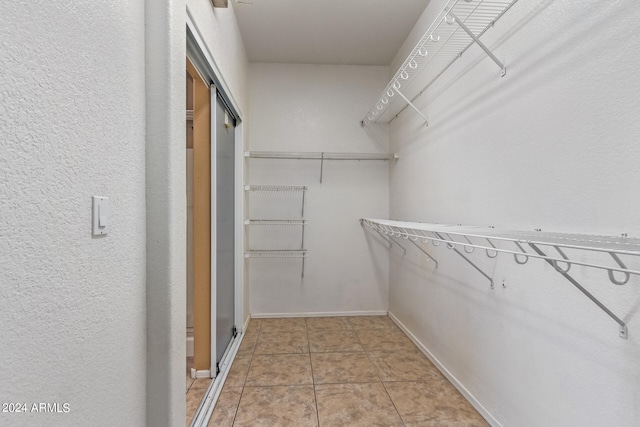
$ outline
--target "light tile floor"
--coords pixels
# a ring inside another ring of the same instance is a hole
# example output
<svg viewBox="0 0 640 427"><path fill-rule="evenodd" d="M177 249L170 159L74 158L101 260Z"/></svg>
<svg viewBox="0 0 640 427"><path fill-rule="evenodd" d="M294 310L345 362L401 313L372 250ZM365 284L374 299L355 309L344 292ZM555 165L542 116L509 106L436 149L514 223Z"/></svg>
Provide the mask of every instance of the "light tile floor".
<svg viewBox="0 0 640 427"><path fill-rule="evenodd" d="M212 427L289 427L372 427L376 426L439 427L472 427L489 425L387 316L359 317L253 319L244 338L208 425ZM191 419L209 383L204 380L187 380L187 421Z"/></svg>
<svg viewBox="0 0 640 427"><path fill-rule="evenodd" d="M211 381L211 379L192 379L190 376L191 367L193 366L193 358L187 358L186 390L187 406L187 412L186 425L189 425L200 403L203 399Z"/></svg>

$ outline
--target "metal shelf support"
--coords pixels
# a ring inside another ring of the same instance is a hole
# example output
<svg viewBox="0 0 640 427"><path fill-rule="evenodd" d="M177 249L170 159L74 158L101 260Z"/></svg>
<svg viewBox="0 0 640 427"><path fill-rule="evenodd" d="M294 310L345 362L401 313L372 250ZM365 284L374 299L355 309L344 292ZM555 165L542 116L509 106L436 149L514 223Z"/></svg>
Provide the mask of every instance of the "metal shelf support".
<svg viewBox="0 0 640 427"><path fill-rule="evenodd" d="M429 125L427 117L404 95L401 91L394 87L394 91L404 99L406 103L414 109L418 115L419 115L423 118L425 126L426 127Z"/></svg>
<svg viewBox="0 0 640 427"><path fill-rule="evenodd" d="M382 236L387 236L397 244L394 237L401 237L415 244L419 240L426 245L429 241L435 246L439 246L443 243L490 281L492 288L494 287L493 279L461 251L458 247L461 246L468 255L476 249L484 250L489 258L496 258L499 253L511 254L518 265L526 264L530 258L542 259L587 297L619 325L619 336L624 339L628 339L628 328L626 323L579 283L569 272L573 264L606 272L611 283L617 286L622 286L629 283L631 275L640 276L640 270L627 265L626 261L637 262L640 258L640 238L630 238L625 234L621 237L610 236L519 230L498 230L493 227L451 225L361 218L362 226L378 233ZM609 262L585 260L583 256L589 253L602 257ZM533 251L524 250L528 245ZM428 256L435 262L429 254L423 251ZM493 242L503 243L498 245Z"/></svg>
<svg viewBox="0 0 640 427"><path fill-rule="evenodd" d="M474 35L472 31L465 25L463 21L458 18L453 12L448 13L455 21L474 41L478 46L482 48L487 55L500 67L501 71L501 77L504 77L506 74L506 68L504 64L488 49L484 43L482 43L478 37Z"/></svg>
<svg viewBox="0 0 640 427"><path fill-rule="evenodd" d="M452 250L461 257L469 264L487 279L490 283L491 289L493 289L494 285L493 278L486 273L480 268L477 265L461 252L452 244L447 243L447 247ZM442 240L446 240L440 234L436 232L435 235Z"/></svg>
<svg viewBox="0 0 640 427"><path fill-rule="evenodd" d="M616 322L619 324L619 336L624 339L628 339L628 331L626 323L623 321L610 310L594 296L576 281L573 277L569 275L567 271L557 267L556 263L554 261L545 258L545 261L555 269L560 274L579 290ZM544 257L547 255L533 243L529 243L529 245L535 252Z"/></svg>

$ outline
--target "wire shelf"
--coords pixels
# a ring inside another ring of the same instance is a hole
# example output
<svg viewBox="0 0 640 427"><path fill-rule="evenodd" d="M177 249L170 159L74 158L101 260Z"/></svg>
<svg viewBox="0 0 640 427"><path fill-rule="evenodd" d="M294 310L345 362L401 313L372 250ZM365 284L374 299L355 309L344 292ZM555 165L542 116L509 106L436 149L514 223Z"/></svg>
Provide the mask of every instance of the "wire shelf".
<svg viewBox="0 0 640 427"><path fill-rule="evenodd" d="M588 251L593 251L635 256L640 256L640 239L636 238L595 235L515 230L500 230L490 227L419 223L377 219L362 219L363 223L368 227L380 230L384 233L391 232L398 236L440 241L456 245L495 250L499 252L514 253L520 254L522 251L493 247L487 244L474 243L461 239L455 240L452 236L461 237L516 242L522 244L532 244ZM631 270L617 266L589 264L578 261L571 261L573 263L591 267L630 273L640 275L640 270ZM538 256L548 259L567 262L564 258ZM449 236L444 238L437 238L436 233Z"/></svg>
<svg viewBox="0 0 640 427"><path fill-rule="evenodd" d="M531 257L544 260L609 316L620 325L619 334L625 340L628 336L626 323L605 306L602 302L583 287L569 272L573 264L607 271L608 277L612 284L620 286L628 283L632 275L640 275L640 270L627 268L626 261L637 261L640 256L640 239L636 238L594 235L544 232L540 231L500 230L490 227L481 227L425 223L363 218L361 222L362 226L376 232L391 244L395 243L406 251L395 238L401 238L413 244L437 265L437 260L419 244L431 243L434 247L442 245L458 255L490 281L493 289L493 278L468 257L477 249L483 250L488 258L496 258L499 252L513 255L517 264L526 264ZM602 254L607 261L590 262L584 260L586 253Z"/></svg>
<svg viewBox="0 0 640 427"><path fill-rule="evenodd" d="M412 104L435 81L475 42L479 45L501 69L501 76L507 72L505 67L478 39L518 0L449 0L384 89L376 102L362 120L363 125L379 122L390 122L409 106L413 107L426 121L426 117Z"/></svg>

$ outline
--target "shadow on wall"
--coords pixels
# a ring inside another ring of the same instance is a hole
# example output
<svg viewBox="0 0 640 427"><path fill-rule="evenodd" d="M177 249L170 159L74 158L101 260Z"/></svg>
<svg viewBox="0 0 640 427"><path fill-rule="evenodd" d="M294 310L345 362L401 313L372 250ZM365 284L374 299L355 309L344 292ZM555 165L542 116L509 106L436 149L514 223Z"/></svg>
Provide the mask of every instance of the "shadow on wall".
<svg viewBox="0 0 640 427"><path fill-rule="evenodd" d="M373 123L362 127L372 141L385 153L389 151L389 136L388 127L385 123L375 127Z"/></svg>
<svg viewBox="0 0 640 427"><path fill-rule="evenodd" d="M401 270L413 279L403 281L430 292L444 293L453 297L444 300L466 301L466 305L472 305L487 313L498 310L502 326L496 325L501 334L507 328L516 331L525 331L518 334L546 342L551 346L569 353L574 349L572 342L567 340L567 336L577 337L591 349L582 353L582 357L591 360L594 365L602 366L609 365L609 355L601 350L610 346L609 336L600 338L597 334L590 334L587 323L583 329L562 321L557 310L549 310L548 306L535 311L526 296L527 291L516 281L510 280L506 288L496 283L495 290L490 290L490 285L482 278L470 280L463 280L450 269L442 268L435 271L431 262L424 263L416 262L416 257L425 258L424 255L409 247L405 256L400 250L391 258L401 265ZM525 268L541 271L541 273L525 273L522 277L540 276L539 287L530 292L550 294L555 289L562 289L561 294L571 286L560 276L554 277L554 272L545 268L544 264L534 265ZM496 260L493 269L493 277L505 277L509 268L504 261ZM635 367L631 365L622 366L608 366L612 372L633 377ZM442 254L431 250L432 255L444 264L463 262L456 259L446 259L447 250ZM625 320L633 316L640 305L640 300L631 307ZM614 323L612 324L610 337L618 341ZM509 292L516 297L500 296L499 292ZM477 274L471 270L463 275ZM588 305L590 301L584 300L582 304ZM471 267L461 266L461 270ZM517 266L521 269L526 267Z"/></svg>
<svg viewBox="0 0 640 427"><path fill-rule="evenodd" d="M525 58L535 58L533 62L516 64L522 69L530 70L539 69L539 73L521 73L520 85L512 84L503 87L498 95L494 88L498 73L485 75L482 81L475 76L474 89L464 93L464 97L449 103L452 107L442 110L442 114L430 123L429 132L446 134L472 122L482 120L482 116L471 112L476 111L494 111L504 107L504 99L509 99L521 92L523 87L535 87L559 74L569 64L587 64L593 52L575 48L587 40L606 40L608 36L608 25L601 25L601 21L624 22L625 15L622 5L610 4L600 4L601 8L598 12L599 20L588 19L593 13L592 9L585 8L581 9L573 8L577 13L570 14L571 21L558 28L556 32L537 33L541 36L536 44L532 45ZM480 53L473 61L431 93L427 93L416 100L416 106L423 111L431 104L437 101L464 78L487 57ZM514 24L490 46L494 50L507 42L531 21L543 13L556 0L544 0ZM561 34L566 34L568 28L573 28L574 32L560 43L553 44ZM511 79L514 84L517 80L508 71L513 64L507 63L507 79ZM552 46L552 50L546 50L543 55L533 56L536 51ZM425 127L416 121L413 131L417 133ZM551 56L555 61L548 61ZM591 24L584 28L585 23ZM424 143L417 139L413 141Z"/></svg>

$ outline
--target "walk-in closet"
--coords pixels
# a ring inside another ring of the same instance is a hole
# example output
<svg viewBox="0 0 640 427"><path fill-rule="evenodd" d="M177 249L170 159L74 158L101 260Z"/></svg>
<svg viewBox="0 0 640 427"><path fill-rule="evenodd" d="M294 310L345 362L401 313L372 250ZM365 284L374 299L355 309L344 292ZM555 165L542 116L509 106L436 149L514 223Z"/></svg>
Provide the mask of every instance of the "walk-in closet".
<svg viewBox="0 0 640 427"><path fill-rule="evenodd" d="M640 8L636 0L132 0L125 2L72 2L67 7L54 2L0 2L0 402L0 426L303 427L640 427Z"/></svg>

